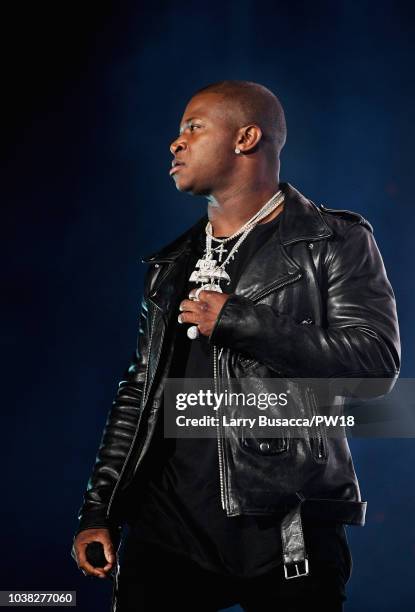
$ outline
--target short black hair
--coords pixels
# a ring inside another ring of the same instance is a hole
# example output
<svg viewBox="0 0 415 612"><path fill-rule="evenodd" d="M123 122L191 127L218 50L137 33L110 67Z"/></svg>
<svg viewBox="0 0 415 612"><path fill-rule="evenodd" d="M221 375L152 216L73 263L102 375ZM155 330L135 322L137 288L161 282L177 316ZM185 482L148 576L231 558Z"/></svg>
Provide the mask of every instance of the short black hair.
<svg viewBox="0 0 415 612"><path fill-rule="evenodd" d="M256 124L262 129L264 144L270 144L272 152L279 158L279 154L285 143L287 130L284 110L277 96L266 87L258 83L241 80L222 80L203 87L195 92L194 96L203 93L217 93L222 95L226 101L231 102L230 106L233 110L233 115L241 126L251 123Z"/></svg>

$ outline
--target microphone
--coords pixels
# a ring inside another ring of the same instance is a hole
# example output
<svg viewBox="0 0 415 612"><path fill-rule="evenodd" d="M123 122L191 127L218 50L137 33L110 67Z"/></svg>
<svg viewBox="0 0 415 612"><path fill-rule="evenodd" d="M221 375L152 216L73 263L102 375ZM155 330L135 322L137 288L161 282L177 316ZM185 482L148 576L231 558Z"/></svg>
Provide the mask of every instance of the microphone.
<svg viewBox="0 0 415 612"><path fill-rule="evenodd" d="M97 541L89 543L86 547L85 553L88 562L94 567L104 567L107 563L102 543Z"/></svg>

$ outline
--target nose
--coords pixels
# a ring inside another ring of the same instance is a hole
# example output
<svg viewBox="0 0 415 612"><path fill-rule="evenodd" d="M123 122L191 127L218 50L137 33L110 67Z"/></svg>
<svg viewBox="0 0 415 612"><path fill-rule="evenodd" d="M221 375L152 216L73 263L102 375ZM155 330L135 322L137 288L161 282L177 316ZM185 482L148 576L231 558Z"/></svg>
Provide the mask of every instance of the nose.
<svg viewBox="0 0 415 612"><path fill-rule="evenodd" d="M177 151L185 150L187 147L185 140L184 140L183 136L180 136L174 140L171 144L170 147L170 152L175 155Z"/></svg>

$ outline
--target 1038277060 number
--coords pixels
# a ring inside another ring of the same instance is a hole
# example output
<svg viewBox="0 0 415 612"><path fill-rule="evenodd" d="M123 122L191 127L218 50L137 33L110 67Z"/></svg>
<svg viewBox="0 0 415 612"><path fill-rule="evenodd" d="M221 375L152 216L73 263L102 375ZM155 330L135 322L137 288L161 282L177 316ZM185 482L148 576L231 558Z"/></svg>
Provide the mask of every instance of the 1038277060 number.
<svg viewBox="0 0 415 612"><path fill-rule="evenodd" d="M48 606L59 606L59 605L68 607L76 606L76 591L52 591L48 592L40 591L0 591L0 605L13 606L21 604L37 606L41 605Z"/></svg>

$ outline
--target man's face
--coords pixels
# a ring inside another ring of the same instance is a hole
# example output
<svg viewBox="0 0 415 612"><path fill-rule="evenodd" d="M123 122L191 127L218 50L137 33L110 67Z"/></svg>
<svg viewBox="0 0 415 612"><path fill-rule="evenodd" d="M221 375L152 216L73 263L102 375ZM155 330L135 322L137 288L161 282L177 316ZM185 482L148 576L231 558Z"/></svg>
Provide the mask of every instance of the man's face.
<svg viewBox="0 0 415 612"><path fill-rule="evenodd" d="M217 190L228 186L235 166L235 155L234 151L237 129L230 116L226 104L220 95L213 93L201 93L192 98L185 109L180 125L180 134L169 148L177 161L183 163L172 168L170 172L178 190L191 193L195 195L209 195Z"/></svg>

